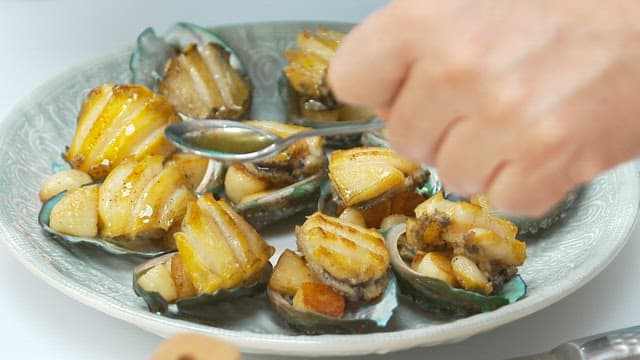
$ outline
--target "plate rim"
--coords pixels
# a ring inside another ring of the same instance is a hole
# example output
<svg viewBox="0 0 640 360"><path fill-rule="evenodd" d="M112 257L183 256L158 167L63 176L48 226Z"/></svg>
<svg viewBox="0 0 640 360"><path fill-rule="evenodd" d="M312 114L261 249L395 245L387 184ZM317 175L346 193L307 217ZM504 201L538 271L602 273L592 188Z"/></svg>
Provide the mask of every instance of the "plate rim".
<svg viewBox="0 0 640 360"><path fill-rule="evenodd" d="M244 352L252 353L303 356L362 355L373 353L385 353L403 350L419 346L430 346L450 342L460 341L478 333L490 330L538 311L558 301L579 289L605 269L627 243L636 224L640 199L640 182L630 184L633 197L628 200L629 214L622 222L617 242L607 249L608 253L593 264L592 270L577 277L566 278L556 283L551 294L536 294L494 311L424 328L354 335L290 335L268 334L223 329L176 319L171 319L147 312L141 313L85 288L44 263L35 261L35 254L20 251L19 235L4 222L0 220L0 233L6 236L3 242L10 253L32 273L49 285L71 298L108 315L164 337L184 331L192 331L222 338L241 347ZM99 64L131 51L134 45L128 45L74 65L42 83L29 93L10 109L0 123L0 134L10 130L13 121L28 109L33 100L41 97L47 90L83 69ZM340 22L326 21L267 21L262 22L219 25L211 28L269 24L335 24ZM633 163L627 163L609 171L637 178L637 171ZM327 347L329 341L333 346Z"/></svg>

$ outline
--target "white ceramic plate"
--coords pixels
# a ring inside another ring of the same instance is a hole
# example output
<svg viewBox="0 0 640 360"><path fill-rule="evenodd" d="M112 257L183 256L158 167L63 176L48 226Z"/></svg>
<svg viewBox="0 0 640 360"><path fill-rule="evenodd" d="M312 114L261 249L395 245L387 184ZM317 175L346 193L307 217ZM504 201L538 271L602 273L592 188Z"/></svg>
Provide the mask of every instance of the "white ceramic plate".
<svg viewBox="0 0 640 360"><path fill-rule="evenodd" d="M72 69L43 85L19 105L0 125L0 236L15 256L36 275L69 296L94 308L163 336L189 331L214 335L233 342L248 352L315 356L348 355L386 352L461 340L535 312L557 301L583 285L604 268L624 245L635 220L640 195L636 171L632 165L622 166L602 176L587 186L573 209L562 222L529 243L529 258L520 271L529 287L528 297L492 312L453 321L442 321L430 318L404 299L385 332L360 335L301 336L287 328L270 309L265 298L249 299L220 306L220 310L209 323L199 323L159 316L148 312L143 301L135 296L131 287L131 270L137 262L130 259L113 256L90 247L67 247L43 235L37 224L38 201L37 194L41 181L51 173L51 164L60 161L60 154L70 141L81 101L90 89L105 82L127 82L129 78L128 62L130 47ZM315 23L266 23L221 27L215 31L234 47L247 67L256 89L253 112L254 118L283 118L283 109L276 92L276 82L284 63L281 51L291 45L298 30L304 27L316 27ZM271 228L265 236L279 249L274 260L285 247L295 247L291 231L294 221ZM339 29L348 28L345 24L324 24Z"/></svg>

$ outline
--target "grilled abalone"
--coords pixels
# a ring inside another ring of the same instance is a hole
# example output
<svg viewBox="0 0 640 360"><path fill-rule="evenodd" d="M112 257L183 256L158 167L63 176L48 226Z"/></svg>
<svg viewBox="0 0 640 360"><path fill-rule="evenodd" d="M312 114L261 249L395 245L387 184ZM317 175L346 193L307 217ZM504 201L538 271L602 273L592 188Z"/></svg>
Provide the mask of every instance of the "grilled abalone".
<svg viewBox="0 0 640 360"><path fill-rule="evenodd" d="M175 152L167 160L168 163L176 165L181 171L185 177L189 188L196 193L201 194L207 192L211 192L215 193L219 191L222 186L225 167L223 164L217 161L192 154L181 152Z"/></svg>
<svg viewBox="0 0 640 360"><path fill-rule="evenodd" d="M407 245L420 252L428 253L434 251L448 254L451 259L452 270L461 288L482 293L486 295L490 294L517 273L517 267L523 264L526 258L526 244L516 239L517 227L508 221L491 215L478 206L467 202L455 202L444 199L440 192L415 208L416 219L410 219L407 223Z"/></svg>
<svg viewBox="0 0 640 360"><path fill-rule="evenodd" d="M328 174L335 194L334 199L346 207L359 205L364 206L372 205L391 196L413 188L425 180L426 175L419 165L401 157L391 149L378 147L359 147L350 149L334 151L331 155Z"/></svg>
<svg viewBox="0 0 640 360"><path fill-rule="evenodd" d="M178 254L166 255L139 266L134 272L134 287L137 293L145 299L152 311L165 312L168 308L168 303L177 302L178 311L186 311L206 304L225 300L263 290L272 268L269 260L275 249L268 245L256 231L223 200L215 200L209 192L190 204L179 232L174 233Z"/></svg>
<svg viewBox="0 0 640 360"><path fill-rule="evenodd" d="M526 289L525 285L517 274L517 267L523 264L526 258L526 244L516 239L517 227L508 221L485 212L480 206L465 202L456 202L445 200L440 192L415 208L416 218L409 218L399 231L395 226L389 233L387 241L392 257L392 264L398 275L404 282L406 291L430 310L457 315L466 315L476 312L491 310L524 296Z"/></svg>
<svg viewBox="0 0 640 360"><path fill-rule="evenodd" d="M351 301L370 301L381 295L388 283L389 254L382 237L377 231L358 226L318 212L308 217L302 226L296 227L296 236L298 248L303 254L310 269L324 282L346 297Z"/></svg>
<svg viewBox="0 0 640 360"><path fill-rule="evenodd" d="M254 163L243 163L241 164L252 177L260 180L267 184L267 188L262 189L262 191L281 187L292 184L322 171L326 163L326 157L323 151L324 139L318 136L303 139L295 143L284 151L269 159ZM266 130L283 138L288 137L296 133L308 130L309 128L272 121L247 121L246 124ZM232 195L231 197L234 202L241 203L242 199ZM225 181L228 185L231 181ZM246 196L251 194L243 194Z"/></svg>
<svg viewBox="0 0 640 360"><path fill-rule="evenodd" d="M337 150L332 153L329 163L330 192L332 193L332 204L327 203L331 200L323 197L319 206L321 211L341 215L347 208L350 213L359 212L368 227L379 227L385 217L395 214L412 215L414 207L425 199L414 190L427 180L428 173L418 165L399 156L391 149L379 147L358 147L345 150Z"/></svg>
<svg viewBox="0 0 640 360"><path fill-rule="evenodd" d="M188 203L195 201L195 194L188 188L187 181L174 163L163 164L164 157L152 154L138 161L133 158L127 158L114 168L101 184L94 184L69 190L53 197L43 204L39 217L39 222L47 232L73 243L86 242L96 244L113 253L132 253L144 256L152 256L175 248L171 234L184 216Z"/></svg>
<svg viewBox="0 0 640 360"><path fill-rule="evenodd" d="M140 238L157 239L162 238L171 227L181 221L188 204L195 200L195 195L188 189L186 180L178 168L172 164L163 165L163 156L150 156L138 161L131 159L126 159L107 176L100 188L99 209L102 236L110 238L118 238L133 239Z"/></svg>
<svg viewBox="0 0 640 360"><path fill-rule="evenodd" d="M83 103L73 139L64 157L74 168L87 173L95 180L104 179L111 170L127 157L142 158L148 155L167 155L176 149L164 136L164 127L181 120L170 103L163 97L155 94L149 89L140 85L125 84L121 85L104 84L92 90Z"/></svg>
<svg viewBox="0 0 640 360"><path fill-rule="evenodd" d="M320 137L309 137L295 143L285 151L269 159L254 163L238 163L230 165L226 173L224 183L226 197L232 202L234 207L254 226L261 227L304 210L313 209L320 192L320 186L323 180L326 163L326 157L323 151L324 140ZM248 121L247 124L267 130L283 138L307 129L303 127L271 121Z"/></svg>
<svg viewBox="0 0 640 360"><path fill-rule="evenodd" d="M299 125L317 128L329 125L337 121L358 122L370 121L376 114L370 109L341 103L336 100L330 90L326 80L326 75L329 64L337 48L345 34L340 32L320 27L314 32L305 29L297 35L295 48L284 51L284 55L288 62L284 70L284 75L279 79L278 88L281 96L286 104L288 121ZM327 144L332 147L339 148L351 147L359 143L359 135L340 135L327 137Z"/></svg>
<svg viewBox="0 0 640 360"><path fill-rule="evenodd" d="M327 284L311 270L302 256L288 249L282 254L271 276L267 290L268 297L273 307L293 328L308 334L335 333L359 333L369 331L374 331L385 326L392 315L397 303L395 278L391 277L384 293L375 300L367 303L349 303L348 299Z"/></svg>
<svg viewBox="0 0 640 360"><path fill-rule="evenodd" d="M311 334L326 333L356 333L375 330L386 325L397 305L395 279L389 270L389 254L382 237L378 232L320 213L315 213L307 218L303 225L296 227L297 244L300 254L287 249L280 257L269 282L268 297L277 312L293 327L300 331Z"/></svg>
<svg viewBox="0 0 640 360"><path fill-rule="evenodd" d="M199 294L212 293L219 289L228 289L237 287L244 283L253 281L269 264L269 259L274 251L250 225L223 200L215 200L211 194L206 194L188 207L180 232L174 234L176 244L188 273Z"/></svg>
<svg viewBox="0 0 640 360"><path fill-rule="evenodd" d="M320 213L315 213L307 218L303 225L296 227L296 235L299 254L287 249L280 257L269 282L267 294L274 308L291 326L300 331L311 334L328 333L357 333L376 330L385 326L392 315L397 304L395 279L389 271L389 255L381 235L375 231Z"/></svg>
<svg viewBox="0 0 640 360"><path fill-rule="evenodd" d="M326 81L326 75L329 64L345 34L340 32L320 27L314 32L303 30L297 35L295 48L286 50L284 55L288 62L284 72L292 91L286 91L289 93L288 100L293 102L297 108L299 117L296 122L304 121L303 119L319 122L348 121L362 121L373 117L374 113L367 109L338 103L333 96Z"/></svg>
<svg viewBox="0 0 640 360"><path fill-rule="evenodd" d="M169 100L179 112L196 119L212 118L227 119L240 119L247 113L250 107L251 89L247 80L231 67L229 60L230 54L221 46L214 43L208 43L203 45L191 44L181 50L179 54L168 61L163 78L158 83L158 92Z"/></svg>
<svg viewBox="0 0 640 360"><path fill-rule="evenodd" d="M415 190L426 198L428 198L443 190L442 185L437 174L437 170L435 168L422 164L421 166L429 175L424 183ZM363 146L369 146L389 148L390 145L385 137L385 128L381 132L371 132L363 133L360 140Z"/></svg>
<svg viewBox="0 0 640 360"><path fill-rule="evenodd" d="M145 29L138 37L137 46L131 58L130 65L133 76L133 81L157 89L159 93L167 97L180 113L191 118L201 119L205 118L240 119L249 111L251 100L251 88L244 69L237 55L222 39L205 28L190 23L177 23L170 28L159 38L151 28Z"/></svg>
<svg viewBox="0 0 640 360"><path fill-rule="evenodd" d="M285 51L284 55L289 64L285 67L284 71L292 87L299 93L311 99L315 99L319 101L329 102L333 101L328 84L326 82L326 74L329 64L345 34L324 28L320 28L314 33L308 30L304 30L298 33L296 40L296 48Z"/></svg>

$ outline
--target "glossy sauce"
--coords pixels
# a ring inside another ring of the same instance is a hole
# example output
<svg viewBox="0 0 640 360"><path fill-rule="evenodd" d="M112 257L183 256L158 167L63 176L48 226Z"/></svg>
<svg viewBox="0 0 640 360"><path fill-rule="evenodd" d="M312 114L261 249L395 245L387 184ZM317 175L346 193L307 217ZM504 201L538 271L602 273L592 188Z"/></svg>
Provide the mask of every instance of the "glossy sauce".
<svg viewBox="0 0 640 360"><path fill-rule="evenodd" d="M248 129L236 128L221 128L212 130L192 132L186 134L183 139L187 143L199 148L211 150L223 153L242 154L251 153L265 148L274 143L274 139L272 138Z"/></svg>

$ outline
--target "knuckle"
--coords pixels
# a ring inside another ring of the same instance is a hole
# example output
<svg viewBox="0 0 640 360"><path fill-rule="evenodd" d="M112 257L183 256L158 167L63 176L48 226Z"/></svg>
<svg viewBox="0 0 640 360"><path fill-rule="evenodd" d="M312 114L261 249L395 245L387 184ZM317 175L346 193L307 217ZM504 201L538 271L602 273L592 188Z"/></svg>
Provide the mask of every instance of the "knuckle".
<svg viewBox="0 0 640 360"><path fill-rule="evenodd" d="M408 119L406 120L392 116L388 122L387 129L387 134L391 147L400 154L416 162L427 164L433 164L432 154L430 154L429 149L420 136L419 132L411 131L410 128Z"/></svg>
<svg viewBox="0 0 640 360"><path fill-rule="evenodd" d="M572 127L572 123L565 118L562 118L553 116L542 119L534 123L530 138L529 157L536 159L542 159L569 151L575 133Z"/></svg>
<svg viewBox="0 0 640 360"><path fill-rule="evenodd" d="M431 70L430 76L435 82L454 85L469 81L474 73L473 65L459 59L455 61L448 61L444 62L438 67Z"/></svg>
<svg viewBox="0 0 640 360"><path fill-rule="evenodd" d="M502 179L491 187L487 193L489 198L494 206L499 210L508 214L535 218L539 218L543 216L557 203L563 199L566 194L571 188L562 176L556 176L551 178L543 177L531 174L537 181L524 181L524 175L518 175L511 173L508 179Z"/></svg>

